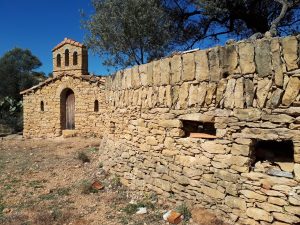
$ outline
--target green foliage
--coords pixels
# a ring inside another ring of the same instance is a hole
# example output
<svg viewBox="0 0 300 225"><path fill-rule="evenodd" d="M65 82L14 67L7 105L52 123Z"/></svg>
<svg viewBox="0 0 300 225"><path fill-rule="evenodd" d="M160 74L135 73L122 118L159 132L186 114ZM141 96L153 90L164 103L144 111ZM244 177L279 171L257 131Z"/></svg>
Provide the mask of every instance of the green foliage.
<svg viewBox="0 0 300 225"><path fill-rule="evenodd" d="M66 188L65 187L61 188L58 188L56 191L59 196L63 196L70 195L71 188L70 190L70 188Z"/></svg>
<svg viewBox="0 0 300 225"><path fill-rule="evenodd" d="M43 74L33 71L42 65L39 59L31 53L31 51L27 49L26 50L18 48L14 48L3 55L0 59L0 98L4 98L4 97L8 96L18 101L21 100L20 91L28 88L38 83L41 78L38 78Z"/></svg>
<svg viewBox="0 0 300 225"><path fill-rule="evenodd" d="M30 50L26 50L18 48L14 48L3 55L0 59L0 122L5 124L12 128L18 132L22 130L23 123L22 112L22 105L20 91L24 90L32 86L45 79L44 73L37 72L34 70L41 66L41 63L37 57L32 54Z"/></svg>
<svg viewBox="0 0 300 225"><path fill-rule="evenodd" d="M7 125L12 128L17 132L22 130L23 123L22 110L22 101L18 101L12 98L13 97L8 97L0 98L0 123L6 124Z"/></svg>
<svg viewBox="0 0 300 225"><path fill-rule="evenodd" d="M183 204L179 205L176 209L176 211L184 216L184 221L189 221L189 220L191 217L191 213L189 209L184 202Z"/></svg>
<svg viewBox="0 0 300 225"><path fill-rule="evenodd" d="M160 58L171 49L169 39L172 38L170 30L171 21L158 0L93 0L92 3L95 9L95 13L87 20L83 22L84 28L88 30L89 34L86 40L86 44L93 50L98 53L106 59L105 64L109 66L114 66L118 65L124 67L136 64L141 64L156 58Z"/></svg>
<svg viewBox="0 0 300 225"><path fill-rule="evenodd" d="M98 191L99 190L95 189L91 186L91 182L87 180L83 180L80 185L81 193L84 194L97 193Z"/></svg>
<svg viewBox="0 0 300 225"><path fill-rule="evenodd" d="M203 45L214 43L220 39L231 38L239 39L248 37L257 32L264 33L270 30L272 23L281 13L282 5L279 1L269 0L228 0L143 0L92 0L95 11L91 16L83 22L83 26L88 32L86 44L105 59L105 64L111 66L117 66L126 67L135 64L141 64L166 55L171 51L182 50L186 50ZM299 33L300 23L300 0L287 0L290 6L280 21L278 29L279 34L286 34ZM205 40L210 40L210 42L202 42Z"/></svg>
<svg viewBox="0 0 300 225"><path fill-rule="evenodd" d="M123 186L122 185L122 184L119 177L115 176L111 179L110 183L113 190L115 190Z"/></svg>
<svg viewBox="0 0 300 225"><path fill-rule="evenodd" d="M125 206L122 211L129 215L132 215L136 213L138 209L138 208L145 207L148 209L152 209L152 211L155 207L154 204L150 202L145 200L146 201L142 201L135 203L137 204L132 204L130 203Z"/></svg>
<svg viewBox="0 0 300 225"><path fill-rule="evenodd" d="M81 151L81 152L78 153L77 158L78 159L82 161L83 163L90 162L90 160L86 153Z"/></svg>

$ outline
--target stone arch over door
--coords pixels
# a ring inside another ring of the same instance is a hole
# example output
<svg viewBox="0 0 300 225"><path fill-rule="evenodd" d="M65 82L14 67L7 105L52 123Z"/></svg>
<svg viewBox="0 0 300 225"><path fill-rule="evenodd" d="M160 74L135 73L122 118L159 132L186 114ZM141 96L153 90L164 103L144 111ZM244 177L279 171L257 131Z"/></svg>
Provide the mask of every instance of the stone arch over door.
<svg viewBox="0 0 300 225"><path fill-rule="evenodd" d="M64 88L66 89L63 89L60 95L60 105L61 109L60 111L61 113L60 118L61 126L62 130L74 130L75 128L75 95L73 90L69 88Z"/></svg>

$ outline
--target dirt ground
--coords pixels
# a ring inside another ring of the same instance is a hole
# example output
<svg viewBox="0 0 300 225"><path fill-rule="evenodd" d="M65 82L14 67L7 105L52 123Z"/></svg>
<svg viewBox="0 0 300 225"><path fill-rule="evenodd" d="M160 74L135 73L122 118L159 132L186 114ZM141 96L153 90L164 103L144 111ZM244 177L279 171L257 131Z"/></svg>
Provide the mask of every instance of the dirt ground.
<svg viewBox="0 0 300 225"><path fill-rule="evenodd" d="M150 193L135 193L122 186L118 178L105 172L98 158L98 148L101 140L94 138L70 138L66 139L60 138L46 140L42 139L33 139L25 140L20 136L14 136L0 140L0 224L7 225L30 225L34 224L41 225L114 225L125 224L144 225L167 224L162 218L163 213L173 207L165 202L157 199L157 195ZM207 218L202 224L224 224L213 216ZM105 187L100 190L92 189L91 184L95 181L99 181ZM136 215L137 207L147 207L147 213L142 215ZM190 213L186 206L181 206L182 213L189 217ZM196 224L190 220L180 224Z"/></svg>

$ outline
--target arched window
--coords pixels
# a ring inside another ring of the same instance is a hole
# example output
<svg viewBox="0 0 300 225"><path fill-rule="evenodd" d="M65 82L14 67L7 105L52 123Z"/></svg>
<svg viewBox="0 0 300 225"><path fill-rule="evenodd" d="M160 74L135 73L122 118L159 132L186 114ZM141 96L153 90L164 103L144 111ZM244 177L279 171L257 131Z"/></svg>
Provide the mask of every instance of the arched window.
<svg viewBox="0 0 300 225"><path fill-rule="evenodd" d="M99 110L99 104L98 100L95 100L94 105L94 112L98 112Z"/></svg>
<svg viewBox="0 0 300 225"><path fill-rule="evenodd" d="M73 54L73 65L77 65L78 63L78 54L79 53L75 52Z"/></svg>
<svg viewBox="0 0 300 225"><path fill-rule="evenodd" d="M58 54L56 59L56 63L57 67L61 67L61 56L62 55Z"/></svg>
<svg viewBox="0 0 300 225"><path fill-rule="evenodd" d="M69 66L69 51L67 48L65 51L65 66Z"/></svg>
<svg viewBox="0 0 300 225"><path fill-rule="evenodd" d="M41 101L40 105L40 109L43 113L44 109L44 103L45 102Z"/></svg>

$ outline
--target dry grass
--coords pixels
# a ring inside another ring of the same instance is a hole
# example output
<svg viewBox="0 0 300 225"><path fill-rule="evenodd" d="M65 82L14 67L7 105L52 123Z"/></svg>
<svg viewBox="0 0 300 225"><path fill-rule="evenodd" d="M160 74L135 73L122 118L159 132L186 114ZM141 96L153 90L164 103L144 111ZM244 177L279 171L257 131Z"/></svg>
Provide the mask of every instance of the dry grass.
<svg viewBox="0 0 300 225"><path fill-rule="evenodd" d="M83 138L72 138L68 139L34 140L13 139L0 141L0 224L7 225L60 225L64 224L81 225L121 225L125 224L140 225L157 225L166 224L161 217L166 210L172 209L172 206L158 203L156 195L139 193L128 190L122 185L118 177L107 174L102 168L102 163L98 161L99 155L98 146L101 140L93 138L89 139ZM201 219L205 218L206 222L201 224L221 225L222 223L214 217L203 214L197 214ZM106 187L102 190L96 191L91 188L91 184L96 178ZM137 208L143 206L147 207L148 214L136 215ZM189 217L189 211L183 205L180 210ZM128 204L134 198L134 203Z"/></svg>

